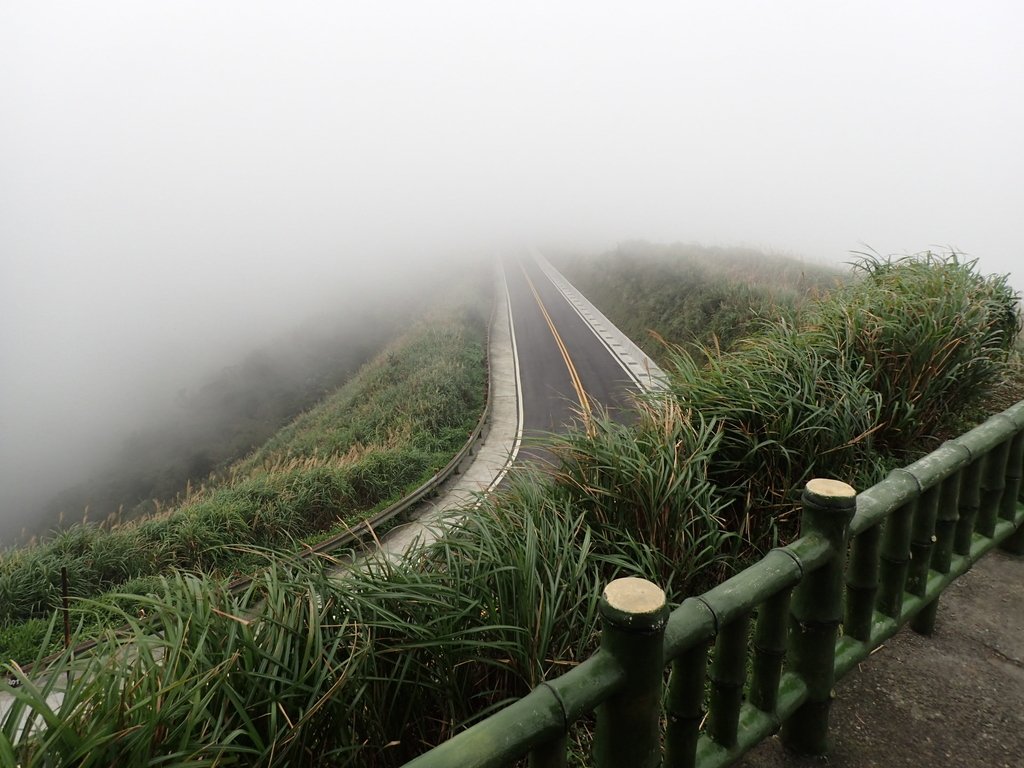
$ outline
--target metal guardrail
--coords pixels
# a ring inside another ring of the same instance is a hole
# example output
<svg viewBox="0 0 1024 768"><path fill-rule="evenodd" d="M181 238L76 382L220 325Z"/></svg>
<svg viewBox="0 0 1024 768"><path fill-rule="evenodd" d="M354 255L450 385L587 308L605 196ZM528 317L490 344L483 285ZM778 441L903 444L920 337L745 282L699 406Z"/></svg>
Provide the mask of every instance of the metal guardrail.
<svg viewBox="0 0 1024 768"><path fill-rule="evenodd" d="M689 598L669 616L660 587L634 578L610 583L601 598L602 630L600 650L572 671L541 684L525 697L406 764L407 768L507 766L528 755L533 768L566 765L567 733L573 724L595 711L594 764L602 766L728 766L769 735L781 729L782 741L796 752L821 755L826 751L833 684L906 624L922 634L931 634L941 592L995 546L1024 555L1024 400L859 494L842 482L812 479L803 493L802 537L704 594ZM667 692L663 690L665 665L672 665Z"/></svg>

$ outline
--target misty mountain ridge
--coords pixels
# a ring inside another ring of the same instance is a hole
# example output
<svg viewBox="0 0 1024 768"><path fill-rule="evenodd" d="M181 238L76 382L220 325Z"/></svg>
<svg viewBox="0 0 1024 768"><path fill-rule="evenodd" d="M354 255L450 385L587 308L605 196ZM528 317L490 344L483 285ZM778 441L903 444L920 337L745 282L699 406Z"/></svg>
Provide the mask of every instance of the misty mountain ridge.
<svg viewBox="0 0 1024 768"><path fill-rule="evenodd" d="M181 387L170 402L152 404L152 420L134 425L87 479L47 494L45 488L37 488L35 501L3 515L21 521L19 529L0 530L0 546L22 543L53 529L87 520L94 522L129 520L155 512L175 501L190 484L199 485L267 440L281 427L343 384L422 310L430 294L389 288L380 292L381 302L352 304L320 312L276 338L239 354L240 358L188 387Z"/></svg>

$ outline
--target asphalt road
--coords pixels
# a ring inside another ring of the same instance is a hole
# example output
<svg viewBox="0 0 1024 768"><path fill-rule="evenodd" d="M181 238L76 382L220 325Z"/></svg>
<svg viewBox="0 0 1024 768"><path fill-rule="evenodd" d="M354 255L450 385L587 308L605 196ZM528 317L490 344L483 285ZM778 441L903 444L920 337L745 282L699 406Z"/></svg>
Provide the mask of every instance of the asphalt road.
<svg viewBox="0 0 1024 768"><path fill-rule="evenodd" d="M585 413L606 411L615 418L629 418L630 395L638 389L628 373L531 257L504 259L503 266L508 289L521 388L524 443L519 455L520 460L544 460L548 454L538 445L550 433L563 433L574 424L579 425Z"/></svg>

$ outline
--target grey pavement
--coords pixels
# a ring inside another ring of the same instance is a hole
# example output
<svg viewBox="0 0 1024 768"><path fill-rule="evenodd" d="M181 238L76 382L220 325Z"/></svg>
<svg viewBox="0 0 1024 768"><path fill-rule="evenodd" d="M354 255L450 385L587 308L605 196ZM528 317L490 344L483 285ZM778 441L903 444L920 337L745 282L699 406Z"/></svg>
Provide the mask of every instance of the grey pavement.
<svg viewBox="0 0 1024 768"><path fill-rule="evenodd" d="M986 555L941 595L934 635L924 638L906 627L837 684L830 722L831 750L826 758L800 757L787 752L776 737L763 742L738 763L739 768L910 768L921 765L931 768L1024 768L1024 557L1014 557L996 550Z"/></svg>
<svg viewBox="0 0 1024 768"><path fill-rule="evenodd" d="M667 378L663 370L572 285L539 251L533 248L533 255L544 272L604 344L612 355L619 359L620 363L642 389L650 390L662 388L667 384Z"/></svg>

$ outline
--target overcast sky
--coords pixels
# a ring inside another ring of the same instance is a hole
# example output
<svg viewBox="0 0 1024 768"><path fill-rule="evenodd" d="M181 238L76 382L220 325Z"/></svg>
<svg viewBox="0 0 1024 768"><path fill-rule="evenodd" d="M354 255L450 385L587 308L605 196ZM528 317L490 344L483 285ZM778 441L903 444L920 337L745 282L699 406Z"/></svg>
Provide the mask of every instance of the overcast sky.
<svg viewBox="0 0 1024 768"><path fill-rule="evenodd" d="M186 2L0 0L0 323L2 462L8 476L39 460L27 441L53 452L84 416L122 407L142 367L153 377L172 377L176 365L221 354L243 335L270 332L313 304L343 293L353 274L387 278L457 248L487 249L510 239L605 246L631 238L751 246L835 262L866 246L887 254L954 245L1024 288L1019 231L1024 205L1024 6L1014 2L628 2Z"/></svg>

